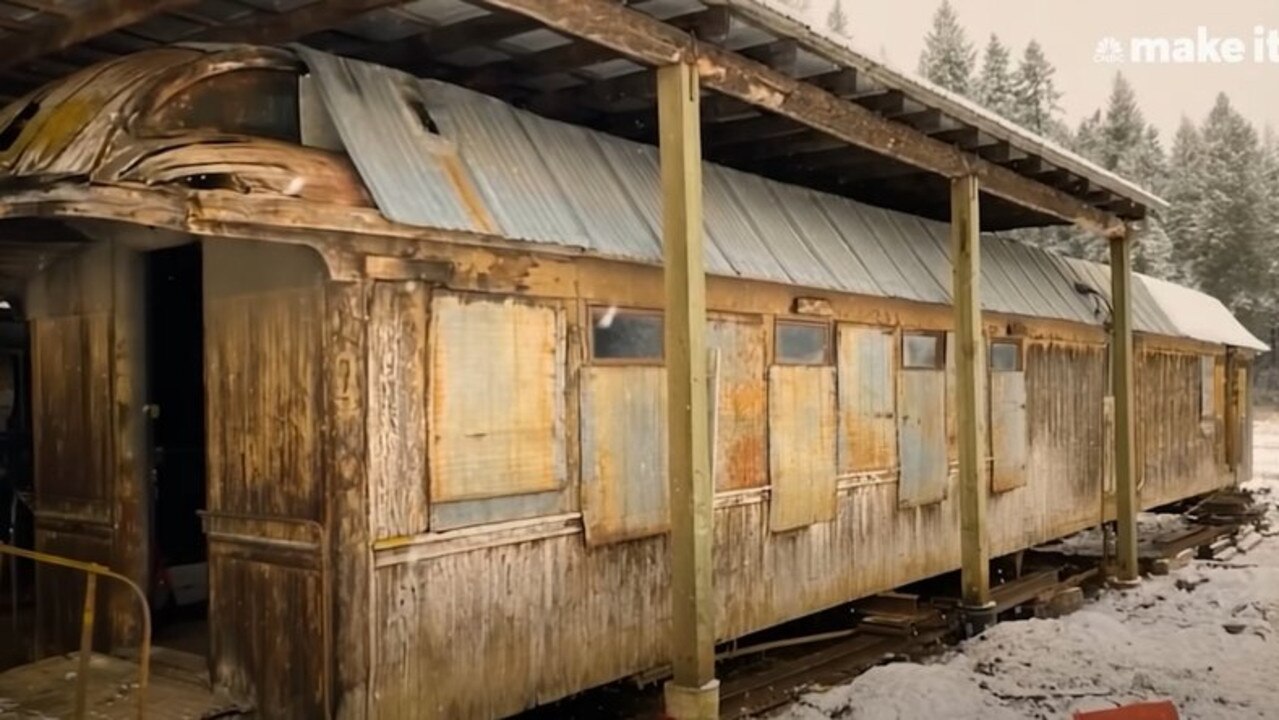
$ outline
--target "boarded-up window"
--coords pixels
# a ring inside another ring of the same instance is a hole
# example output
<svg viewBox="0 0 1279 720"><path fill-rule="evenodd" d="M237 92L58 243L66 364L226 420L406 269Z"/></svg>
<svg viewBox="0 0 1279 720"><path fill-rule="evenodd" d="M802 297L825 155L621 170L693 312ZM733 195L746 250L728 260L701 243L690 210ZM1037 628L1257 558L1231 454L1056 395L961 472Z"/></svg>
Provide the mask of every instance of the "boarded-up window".
<svg viewBox="0 0 1279 720"><path fill-rule="evenodd" d="M770 524L773 531L784 531L834 519L836 514L836 443L835 382L834 368L814 366L779 366L771 368L769 402L771 491Z"/></svg>
<svg viewBox="0 0 1279 720"><path fill-rule="evenodd" d="M897 443L895 422L894 361L894 333L890 330L841 325L838 330L839 460L839 473L844 474L891 468L896 465Z"/></svg>
<svg viewBox="0 0 1279 720"><path fill-rule="evenodd" d="M664 533L669 525L668 487L666 480L667 454L665 368L657 366L592 366L583 369L581 427L582 473L582 505L587 543L597 545Z"/></svg>
<svg viewBox="0 0 1279 720"><path fill-rule="evenodd" d="M429 452L431 499L437 503L548 491L562 487L566 479L565 442L565 328L561 307L529 303L515 299L473 295L439 294L433 300L429 338L431 348L430 385L431 446Z"/></svg>
<svg viewBox="0 0 1279 720"><path fill-rule="evenodd" d="M898 493L899 506L912 507L939 502L946 497L949 468L947 457L947 427L946 374L943 369L925 369L918 366L901 374L899 381L898 416L898 431L900 474Z"/></svg>
<svg viewBox="0 0 1279 720"><path fill-rule="evenodd" d="M993 456L992 492L1002 492L1024 486L1027 482L1028 434L1025 372L1020 371L992 372L990 377L991 407L991 433Z"/></svg>
<svg viewBox="0 0 1279 720"><path fill-rule="evenodd" d="M719 316L708 321L707 346L718 352L714 375L708 379L712 384L714 414L712 436L715 443L714 469L716 490L729 490L761 486L767 483L767 431L765 363L765 335L763 321L757 318Z"/></svg>
<svg viewBox="0 0 1279 720"><path fill-rule="evenodd" d="M1212 419L1215 415L1215 357L1203 354L1200 358L1200 410L1201 418L1207 420Z"/></svg>

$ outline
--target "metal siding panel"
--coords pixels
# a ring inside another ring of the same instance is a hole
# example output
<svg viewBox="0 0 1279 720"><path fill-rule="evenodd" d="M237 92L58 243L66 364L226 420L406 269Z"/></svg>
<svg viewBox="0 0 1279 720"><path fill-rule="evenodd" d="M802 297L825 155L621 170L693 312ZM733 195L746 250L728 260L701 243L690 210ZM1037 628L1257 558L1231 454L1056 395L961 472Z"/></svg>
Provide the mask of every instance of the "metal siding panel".
<svg viewBox="0 0 1279 720"><path fill-rule="evenodd" d="M776 533L836 519L836 405L834 368L806 366L773 366L770 371L769 395L770 461L771 490L770 501L770 527Z"/></svg>
<svg viewBox="0 0 1279 720"><path fill-rule="evenodd" d="M669 527L669 491L667 482L666 383L665 368L653 366L594 366L583 369L581 428L582 464L581 498L587 543L594 546L665 533Z"/></svg>
<svg viewBox="0 0 1279 720"><path fill-rule="evenodd" d="M1011 242L1001 239L995 239L992 241L983 243L982 269L990 271L990 276L999 286L1003 295L1008 302L1007 312L1026 316L1034 315L1033 305L1027 294L1026 287L1027 281L1023 273L1018 271L1015 258L1008 248Z"/></svg>
<svg viewBox="0 0 1279 720"><path fill-rule="evenodd" d="M993 450L993 470L991 489L995 494L1024 486L1027 482L1028 438L1026 396L1026 381L1024 372L997 372L990 375L991 391L991 434Z"/></svg>
<svg viewBox="0 0 1279 720"><path fill-rule="evenodd" d="M382 213L392 220L412 225L482 232L501 232L479 200L473 196L473 181L462 166L455 147L446 140L430 133L409 107L404 97L417 88L418 79L388 68L345 59L295 46L317 82L316 87L347 151ZM430 108L431 98L420 98Z"/></svg>
<svg viewBox="0 0 1279 720"><path fill-rule="evenodd" d="M946 431L945 372L941 370L902 370L900 374L899 420L898 424L901 472L898 489L898 503L900 507L916 507L939 502L946 498L949 472L947 458Z"/></svg>
<svg viewBox="0 0 1279 720"><path fill-rule="evenodd" d="M716 489L721 491L761 486L767 484L767 392L765 376L766 331L761 318L733 318L715 317L708 322L707 347L720 351L715 386L717 396L715 404L715 457L714 468Z"/></svg>
<svg viewBox="0 0 1279 720"><path fill-rule="evenodd" d="M517 113L518 118L551 174L564 190L563 199L573 210L585 234L583 241L586 246L608 255L651 262L661 261L661 241L652 224L648 222L607 161L596 138L597 134L581 128L549 120L527 113Z"/></svg>
<svg viewBox="0 0 1279 720"><path fill-rule="evenodd" d="M895 409L896 399L893 389L895 334L892 330L842 325L838 329L838 353L839 431L838 470L841 475L893 468L897 461L897 443Z"/></svg>
<svg viewBox="0 0 1279 720"><path fill-rule="evenodd" d="M444 136L457 143L460 156L471 171L492 212L506 231L507 237L591 248L590 240L570 208L566 195L544 163L538 147L525 132L515 110L500 100L435 81L423 80L422 85L429 109Z"/></svg>
<svg viewBox="0 0 1279 720"><path fill-rule="evenodd" d="M430 333L431 355L429 409L431 428L429 455L431 500L438 503L550 491L562 487L566 480L565 433L565 327L562 309L505 298L440 294L433 297Z"/></svg>

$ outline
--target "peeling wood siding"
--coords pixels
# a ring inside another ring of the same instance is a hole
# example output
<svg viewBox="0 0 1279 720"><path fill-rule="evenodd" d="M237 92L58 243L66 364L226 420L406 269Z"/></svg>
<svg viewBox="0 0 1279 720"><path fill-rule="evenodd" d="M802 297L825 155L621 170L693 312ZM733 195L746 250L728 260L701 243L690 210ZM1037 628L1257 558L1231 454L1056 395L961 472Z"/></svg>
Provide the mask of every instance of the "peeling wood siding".
<svg viewBox="0 0 1279 720"><path fill-rule="evenodd" d="M1221 410L1224 399L1224 373L1213 372L1214 385L1221 385L1222 389L1212 388L1215 401L1212 418L1201 418L1200 399L1201 377L1199 356L1143 346L1139 354L1136 381L1138 470L1141 486L1141 506L1146 507L1213 490L1230 483L1221 465L1223 424Z"/></svg>
<svg viewBox="0 0 1279 720"><path fill-rule="evenodd" d="M1027 481L1027 462L1028 446L1026 381L1024 371L1011 372L996 372L990 374L990 398L992 457L993 464L991 491L997 493L1004 492L1024 486Z"/></svg>
<svg viewBox="0 0 1279 720"><path fill-rule="evenodd" d="M1006 553L1097 524L1101 517L1102 457L1108 442L1101 403L1106 393L1107 352L1103 345L1031 340L1024 347L1028 442L1026 485L1010 491L991 495L988 516L993 555Z"/></svg>
<svg viewBox="0 0 1279 720"><path fill-rule="evenodd" d="M904 508L920 506L938 502L947 497L949 471L946 434L946 376L943 370L900 370L899 377L899 419L898 426L901 470L899 489L899 505Z"/></svg>
<svg viewBox="0 0 1279 720"><path fill-rule="evenodd" d="M581 502L587 543L598 545L664 533L669 529L669 489L667 481L666 368L654 366L593 366L584 368L582 378L581 446L582 458Z"/></svg>
<svg viewBox="0 0 1279 720"><path fill-rule="evenodd" d="M837 341L839 432L838 470L841 475L895 468L897 463L896 395L894 391L896 334L892 329L853 326L840 324Z"/></svg>
<svg viewBox="0 0 1279 720"><path fill-rule="evenodd" d="M369 322L369 399L367 415L369 447L370 534L374 540L426 532L428 525L426 450L427 436L426 407L427 287L419 282L392 283L378 282L373 285Z"/></svg>
<svg viewBox="0 0 1279 720"><path fill-rule="evenodd" d="M765 351L767 347L767 335L762 318L757 317L720 315L709 319L706 339L708 348L719 350L716 387L718 396L715 400L714 467L716 489L720 491L760 487L768 483L767 456L767 390L765 372Z"/></svg>
<svg viewBox="0 0 1279 720"><path fill-rule="evenodd" d="M433 298L430 324L431 346L430 393L431 443L428 451L432 501L439 502L480 499L554 491L567 483L565 420L566 345L563 307L475 295L438 294Z"/></svg>
<svg viewBox="0 0 1279 720"><path fill-rule="evenodd" d="M830 367L790 366L781 365L770 368L769 385L769 432L771 492L770 499L770 527L776 533L834 520L836 513L836 412L835 369Z"/></svg>
<svg viewBox="0 0 1279 720"><path fill-rule="evenodd" d="M214 683L282 717L314 717L320 715L323 676L321 546L314 543L309 551L282 553L279 543L294 541L300 524L326 522L325 469L321 443L323 402L322 357L325 299L318 259L306 248L207 240L204 246L208 507L212 531L209 546L211 662Z"/></svg>

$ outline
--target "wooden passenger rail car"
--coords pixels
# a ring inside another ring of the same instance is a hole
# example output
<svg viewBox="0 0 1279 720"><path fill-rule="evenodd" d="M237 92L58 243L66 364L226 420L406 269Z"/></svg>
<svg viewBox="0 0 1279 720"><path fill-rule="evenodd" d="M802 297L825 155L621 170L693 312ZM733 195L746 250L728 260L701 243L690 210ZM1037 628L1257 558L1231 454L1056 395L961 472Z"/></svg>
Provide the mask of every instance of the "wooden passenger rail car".
<svg viewBox="0 0 1279 720"><path fill-rule="evenodd" d="M281 717L498 717L670 662L673 497L667 481L666 291L663 284L660 173L656 148L532 114L470 90L303 47L169 46L98 63L18 99L0 114L0 246L32 327L38 546L43 550L98 561L146 583L154 565L150 435L175 416L200 428L208 570L208 650L212 681ZM726 640L961 566L960 448L965 431L980 442L989 555L1007 554L1116 517L1110 359L1111 281L1107 267L1054 256L994 231L982 237L979 407L989 407L974 431L961 422L949 228L936 221L693 159L704 183L709 480L713 483L713 640ZM1253 355L1264 348L1212 297L1139 275L1130 287L1135 340L1136 471L1141 508L1230 487L1249 472L1247 391ZM73 588L45 576L39 586L45 650L66 646L56 631L79 605ZM161 368L194 363L182 403L154 406ZM1038 209L1076 207L1106 232L1115 216L1046 190ZM128 644L137 629L112 596L110 645ZM1006 206L1000 172L990 173L1005 228L1026 219ZM155 253L192 247L191 264L153 265ZM176 276L171 296L151 292Z"/></svg>

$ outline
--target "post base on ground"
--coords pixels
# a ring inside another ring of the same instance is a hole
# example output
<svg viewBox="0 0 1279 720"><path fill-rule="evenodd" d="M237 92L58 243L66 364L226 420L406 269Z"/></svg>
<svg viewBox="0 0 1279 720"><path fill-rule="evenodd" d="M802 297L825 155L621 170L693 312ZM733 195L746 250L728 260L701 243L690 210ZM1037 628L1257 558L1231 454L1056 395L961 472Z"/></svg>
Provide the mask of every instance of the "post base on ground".
<svg viewBox="0 0 1279 720"><path fill-rule="evenodd" d="M996 605L993 601L980 606L961 605L960 610L961 632L964 638L971 638L977 636L996 623L997 619Z"/></svg>
<svg viewBox="0 0 1279 720"><path fill-rule="evenodd" d="M664 685L665 717L671 720L717 720L719 716L720 680L712 680L701 687L690 687L679 685L672 680Z"/></svg>
<svg viewBox="0 0 1279 720"><path fill-rule="evenodd" d="M1126 579L1118 576L1111 576L1107 578L1107 585L1112 588L1122 590L1130 590L1139 587L1141 583L1141 576Z"/></svg>

